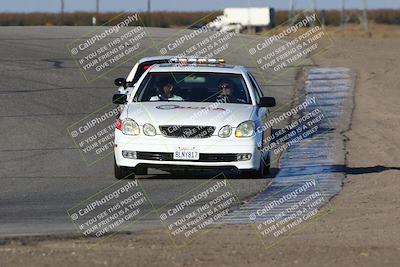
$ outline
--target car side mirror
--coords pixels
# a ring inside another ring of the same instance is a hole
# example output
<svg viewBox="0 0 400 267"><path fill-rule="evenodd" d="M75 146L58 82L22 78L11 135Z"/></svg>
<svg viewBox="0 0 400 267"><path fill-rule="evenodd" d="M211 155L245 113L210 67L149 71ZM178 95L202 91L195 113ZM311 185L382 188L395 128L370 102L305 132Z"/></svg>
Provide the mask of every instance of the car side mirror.
<svg viewBox="0 0 400 267"><path fill-rule="evenodd" d="M117 78L116 80L115 78L114 84L119 87L122 86L125 88L127 87L127 83L125 78Z"/></svg>
<svg viewBox="0 0 400 267"><path fill-rule="evenodd" d="M257 105L260 107L272 107L276 106L276 101L274 97L262 97L260 100L259 104Z"/></svg>
<svg viewBox="0 0 400 267"><path fill-rule="evenodd" d="M115 104L125 104L127 101L127 95L125 94L115 94L114 93L112 102Z"/></svg>

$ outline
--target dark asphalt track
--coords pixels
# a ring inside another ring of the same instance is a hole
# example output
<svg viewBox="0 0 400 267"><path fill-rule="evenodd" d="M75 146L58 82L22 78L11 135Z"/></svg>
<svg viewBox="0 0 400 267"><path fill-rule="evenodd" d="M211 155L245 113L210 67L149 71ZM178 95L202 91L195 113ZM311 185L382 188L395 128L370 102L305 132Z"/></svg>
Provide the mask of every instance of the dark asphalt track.
<svg viewBox="0 0 400 267"><path fill-rule="evenodd" d="M10 236L69 233L75 233L76 231L66 211L80 202L115 182L113 175L113 158L110 156L89 167L83 162L78 150L67 135L66 128L88 114L109 103L116 89L113 83L114 78L124 76L135 63L136 58L91 83L86 81L75 64L66 48L66 44L91 31L92 27L2 27L0 31L0 217L0 236ZM170 175L163 174L142 179L142 183L152 198L153 204L161 206L188 191L205 180L195 176L185 176L178 179ZM279 106L286 104L292 99L297 68L289 68L285 74L267 84L268 74L263 77L254 72L267 94L276 97ZM229 180L240 199L244 200L264 189L271 179L250 180L240 179ZM252 71L255 67L245 49L241 50L242 41L251 38L244 36L241 40L234 38L231 42L231 48L238 49L236 53L225 55L228 62L247 66ZM146 38L147 46L161 42L177 32L169 29L149 29L152 40ZM139 222L135 229L145 229L161 226L155 214L150 214L146 219ZM149 49L142 56L158 55L157 49Z"/></svg>

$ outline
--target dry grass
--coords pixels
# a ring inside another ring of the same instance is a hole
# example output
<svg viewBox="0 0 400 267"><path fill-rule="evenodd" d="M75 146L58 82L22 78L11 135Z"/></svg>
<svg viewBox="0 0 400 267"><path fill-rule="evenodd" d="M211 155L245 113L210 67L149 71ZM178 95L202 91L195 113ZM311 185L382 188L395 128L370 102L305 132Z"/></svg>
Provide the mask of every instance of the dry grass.
<svg viewBox="0 0 400 267"><path fill-rule="evenodd" d="M95 13L85 12L75 12L71 13L65 13L62 21L60 14L56 13L0 13L0 26L14 26L57 25L78 26L91 25L92 17ZM146 25L154 27L182 27L191 25L199 21L206 23L212 20L217 16L223 14L220 10L205 12L173 12L169 11L153 12L151 15L151 25L149 25L148 14L145 12L139 13ZM384 9L368 10L368 16L370 20L376 23L389 24L396 24L400 25L400 10ZM341 13L337 10L330 10L323 12L318 10L318 16L327 25L340 26ZM346 17L349 23L359 23L361 10L346 10ZM288 18L288 11L281 10L277 10L275 14L276 20L276 25L284 23ZM98 20L100 25L105 23L120 13L110 12L100 14ZM296 10L295 14L301 13L301 10Z"/></svg>
<svg viewBox="0 0 400 267"><path fill-rule="evenodd" d="M351 23L346 24L343 28L339 26L324 26L324 31L328 33L332 38L339 37L349 37L372 38L400 38L400 25L395 25L379 24L371 22L369 24L369 32L365 32L364 28L361 24ZM279 33L285 30L287 26L283 25L269 30L265 30L256 34L266 36L271 36ZM311 28L305 27L306 28L301 28L295 33L289 34L292 36L303 34Z"/></svg>
<svg viewBox="0 0 400 267"><path fill-rule="evenodd" d="M328 26L324 29L333 37L361 37L372 38L370 37L377 38L400 38L400 25L394 25L378 24L370 22L369 25L369 32L365 32L363 27L358 24L346 24L344 28L332 26Z"/></svg>

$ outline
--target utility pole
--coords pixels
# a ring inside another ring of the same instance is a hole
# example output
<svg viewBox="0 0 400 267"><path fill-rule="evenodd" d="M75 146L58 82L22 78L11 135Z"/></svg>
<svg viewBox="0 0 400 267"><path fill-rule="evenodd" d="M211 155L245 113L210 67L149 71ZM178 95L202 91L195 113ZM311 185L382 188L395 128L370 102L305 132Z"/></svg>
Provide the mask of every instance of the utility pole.
<svg viewBox="0 0 400 267"><path fill-rule="evenodd" d="M289 9L288 20L291 21L293 14L294 4L294 0L289 0Z"/></svg>
<svg viewBox="0 0 400 267"><path fill-rule="evenodd" d="M248 16L247 21L247 30L249 34L252 34L252 26L250 24L251 20L250 15L250 0L248 0L248 4L247 15Z"/></svg>
<svg viewBox="0 0 400 267"><path fill-rule="evenodd" d="M295 3L293 2L296 0L289 0L289 24L292 25L294 24L294 7Z"/></svg>
<svg viewBox="0 0 400 267"><path fill-rule="evenodd" d="M60 25L64 25L64 0L60 0L61 2L61 6L60 21Z"/></svg>
<svg viewBox="0 0 400 267"><path fill-rule="evenodd" d="M97 25L97 21L99 18L99 12L100 6L99 8L100 3L98 2L101 0L96 0L96 20L95 25Z"/></svg>
<svg viewBox="0 0 400 267"><path fill-rule="evenodd" d="M148 0L147 3L147 11L148 21L148 25L146 26L151 27L152 22L151 19L151 0Z"/></svg>
<svg viewBox="0 0 400 267"><path fill-rule="evenodd" d="M345 18L345 0L342 0L341 16L341 20L340 22L342 31L344 30Z"/></svg>
<svg viewBox="0 0 400 267"><path fill-rule="evenodd" d="M364 2L363 16L364 28L365 32L369 32L368 21L367 8L368 10L367 0L362 1Z"/></svg>
<svg viewBox="0 0 400 267"><path fill-rule="evenodd" d="M316 0L312 0L312 10L314 11L311 11L315 14L317 13ZM317 26L317 21L313 21L311 24L311 25L313 28L316 24Z"/></svg>
<svg viewBox="0 0 400 267"><path fill-rule="evenodd" d="M312 0L312 8L315 13L316 11L316 0Z"/></svg>
<svg viewBox="0 0 400 267"><path fill-rule="evenodd" d="M92 25L95 26L97 25L97 21L99 16L99 10L100 6L99 8L100 3L98 2L101 0L96 0L96 12L94 16L92 18Z"/></svg>

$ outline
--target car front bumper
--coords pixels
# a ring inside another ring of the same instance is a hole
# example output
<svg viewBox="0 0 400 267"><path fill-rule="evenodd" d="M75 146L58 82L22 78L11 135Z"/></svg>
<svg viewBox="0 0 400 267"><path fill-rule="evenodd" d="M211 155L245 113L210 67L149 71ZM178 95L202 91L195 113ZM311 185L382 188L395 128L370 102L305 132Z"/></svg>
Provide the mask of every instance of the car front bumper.
<svg viewBox="0 0 400 267"><path fill-rule="evenodd" d="M116 145L114 149L116 162L117 166L135 167L139 164L157 167L157 166L164 167L187 167L194 166L199 167L224 168L229 167L239 169L258 169L260 165L260 153L257 147L257 137L243 138L221 138L214 136L209 138L199 139L169 138L161 136L126 136L117 130L115 142ZM179 147L189 148L194 150L200 154L199 160L173 160L173 154ZM122 151L132 151L136 152L136 159L122 157ZM236 154L251 154L251 159L237 161Z"/></svg>

